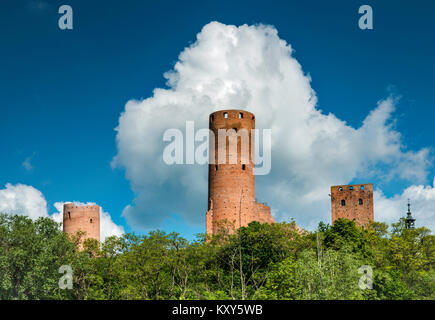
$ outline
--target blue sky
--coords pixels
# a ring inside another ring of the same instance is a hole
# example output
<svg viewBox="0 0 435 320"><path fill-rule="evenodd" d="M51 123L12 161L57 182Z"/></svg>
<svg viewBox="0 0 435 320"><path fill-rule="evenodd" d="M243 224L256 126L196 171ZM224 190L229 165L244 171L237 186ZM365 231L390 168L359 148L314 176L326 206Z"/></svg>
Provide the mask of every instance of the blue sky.
<svg viewBox="0 0 435 320"><path fill-rule="evenodd" d="M239 25L271 24L278 30L278 36L293 46L293 55L312 79L311 86L316 92L319 108L325 113L331 113L354 128L358 128L377 102L391 94L400 96L394 115L395 130L401 133L403 146L411 150L433 147L434 100L435 46L435 3L431 1L229 1L47 1L24 1L2 1L0 5L0 153L0 190L6 183L30 185L41 191L48 203L49 214L55 212L54 202L67 201L96 202L109 212L114 222L125 227L126 231L142 232L122 216L123 209L132 202L135 196L123 168L111 168L111 161L118 151L115 138L120 114L128 100L149 98L155 88L165 88L164 73L173 67L183 49L195 42L196 36L208 22L217 21L226 25ZM159 227L168 231L177 231L190 240L195 233L205 231L200 219L187 220L173 212ZM61 4L70 4L74 11L74 30L61 31L57 25L58 9ZM359 30L358 25L358 6L369 3L374 9L374 30ZM412 181L396 180L386 183L374 180L381 185L385 196L392 197L411 185ZM430 186L434 176L434 167L429 165L425 182L419 182ZM207 199L199 198L194 200L205 205ZM364 177L357 176L349 182L361 181ZM31 166L23 166L27 158Z"/></svg>

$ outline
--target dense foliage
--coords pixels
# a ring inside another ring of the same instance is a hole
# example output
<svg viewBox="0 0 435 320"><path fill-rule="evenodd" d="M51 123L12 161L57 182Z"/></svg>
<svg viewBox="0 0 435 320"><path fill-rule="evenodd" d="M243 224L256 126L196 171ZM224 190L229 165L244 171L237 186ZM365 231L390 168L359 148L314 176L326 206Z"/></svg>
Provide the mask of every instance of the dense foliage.
<svg viewBox="0 0 435 320"><path fill-rule="evenodd" d="M35 221L23 216L0 215L0 299L435 299L435 238L428 229L421 228L406 230L403 219L389 228L385 223L374 223L366 229L356 226L354 222L341 219L331 226L320 223L316 232L303 234L296 232L293 223L260 224L255 222L233 234L222 232L210 239L199 237L197 241L189 242L175 233L167 234L157 230L144 236L127 234L120 238L110 237L100 247L95 240L85 240L84 250L77 249L81 234L70 239L60 230L59 225L48 218L41 218ZM59 289L59 280L62 275L59 271L61 265L70 265L73 271L73 289ZM358 269L366 264L373 269L373 289L360 289L359 282L362 275Z"/></svg>

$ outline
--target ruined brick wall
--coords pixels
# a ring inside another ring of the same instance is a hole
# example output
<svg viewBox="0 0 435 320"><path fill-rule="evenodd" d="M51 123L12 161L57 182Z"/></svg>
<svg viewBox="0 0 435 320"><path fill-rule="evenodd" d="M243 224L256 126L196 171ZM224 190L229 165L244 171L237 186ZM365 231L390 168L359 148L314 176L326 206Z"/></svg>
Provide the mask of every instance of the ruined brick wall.
<svg viewBox="0 0 435 320"><path fill-rule="evenodd" d="M275 221L270 213L270 207L262 203L260 203L256 202L255 205L256 211L254 211L255 215L252 218L252 220L258 221L262 223L272 223Z"/></svg>
<svg viewBox="0 0 435 320"><path fill-rule="evenodd" d="M92 238L100 241L100 208L98 205L82 206L77 206L72 203L64 204L63 215L63 231L69 235L75 235L79 231L84 231L85 233L81 240L81 245L87 238Z"/></svg>
<svg viewBox="0 0 435 320"><path fill-rule="evenodd" d="M373 184L358 184L354 185L331 186L331 201L332 223L339 218L345 218L351 220L355 219L356 223L363 226L367 226L369 222L374 220L373 199Z"/></svg>
<svg viewBox="0 0 435 320"><path fill-rule="evenodd" d="M235 228L246 225L253 221L268 222L273 222L273 218L270 213L270 208L255 201L255 178L253 171L255 165L251 156L251 150L254 146L250 137L251 129L255 129L255 117L252 113L242 110L223 110L210 114L209 126L215 135L214 146L210 140L210 147L215 149L215 164L209 164L208 210L206 216L206 230L207 234L212 234L217 232L218 223L221 221L226 221L233 224ZM227 137L227 144L218 144L219 129L234 129L234 138ZM242 140L245 133L248 135L247 146L249 147L246 153L242 149ZM237 148L234 150L230 148L230 139L237 139ZM219 155L225 154L226 155L224 164L219 163ZM230 161L236 161L232 165Z"/></svg>

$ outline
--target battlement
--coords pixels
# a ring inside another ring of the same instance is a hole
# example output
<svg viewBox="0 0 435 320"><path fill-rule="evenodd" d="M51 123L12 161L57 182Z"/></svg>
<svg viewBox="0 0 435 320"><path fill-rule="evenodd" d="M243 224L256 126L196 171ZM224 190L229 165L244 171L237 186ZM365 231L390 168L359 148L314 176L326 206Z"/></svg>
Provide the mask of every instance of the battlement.
<svg viewBox="0 0 435 320"><path fill-rule="evenodd" d="M365 191L372 191L373 193L373 184L369 183L365 183L367 184L361 184L347 185L343 185L331 186L331 191L336 191L334 190L341 191L347 190L352 191L356 190Z"/></svg>
<svg viewBox="0 0 435 320"><path fill-rule="evenodd" d="M235 120L243 122L250 122L252 125L252 127L255 127L255 115L252 113L245 110L233 109L230 109L226 110L222 110L214 112L209 116L210 123L215 123L216 121L220 122L221 121L228 121Z"/></svg>
<svg viewBox="0 0 435 320"><path fill-rule="evenodd" d="M99 211L100 207L101 206L95 205L77 205L73 203L66 203L65 205L64 203L64 208L68 208L69 209L71 208L80 209L98 209Z"/></svg>

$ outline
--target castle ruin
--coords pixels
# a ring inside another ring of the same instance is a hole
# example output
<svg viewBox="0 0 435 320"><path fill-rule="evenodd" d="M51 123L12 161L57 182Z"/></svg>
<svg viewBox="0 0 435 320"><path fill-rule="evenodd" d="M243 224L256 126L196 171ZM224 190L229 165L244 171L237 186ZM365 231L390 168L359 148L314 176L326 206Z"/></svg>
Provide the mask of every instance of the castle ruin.
<svg viewBox="0 0 435 320"><path fill-rule="evenodd" d="M367 227L371 221L374 221L373 196L373 184L356 184L354 185L349 185L331 186L331 202L332 224L339 218L345 218L349 220L354 220L359 225Z"/></svg>
<svg viewBox="0 0 435 320"><path fill-rule="evenodd" d="M220 222L228 222L235 228L246 226L253 221L272 223L274 220L270 212L270 207L264 204L255 201L255 189L254 160L252 156L251 148L254 148L253 139L251 139L251 130L255 128L255 115L244 110L222 110L217 112L212 113L209 118L209 128L214 134L214 141L210 141L210 150L214 149L214 164L211 160L209 166L208 189L208 210L206 214L206 234L216 234L218 230ZM249 154L247 157L242 151L242 136L238 133L245 130L249 133ZM225 143L218 144L219 129L229 130L229 136L225 138ZM236 138L237 148L230 148L230 139ZM225 158L225 163L220 163L220 157Z"/></svg>
<svg viewBox="0 0 435 320"><path fill-rule="evenodd" d="M83 242L87 239L96 239L99 243L100 239L100 206L96 205L89 205L79 206L72 203L65 203L63 210L63 231L70 236L76 235L79 230L85 232L80 241L80 247L82 247Z"/></svg>

